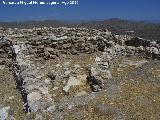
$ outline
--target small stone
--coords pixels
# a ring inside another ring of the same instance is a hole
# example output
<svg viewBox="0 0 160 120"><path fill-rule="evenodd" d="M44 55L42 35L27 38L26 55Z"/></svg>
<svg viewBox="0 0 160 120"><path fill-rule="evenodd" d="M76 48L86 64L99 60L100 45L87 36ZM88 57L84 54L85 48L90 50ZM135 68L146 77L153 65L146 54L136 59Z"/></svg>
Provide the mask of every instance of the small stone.
<svg viewBox="0 0 160 120"><path fill-rule="evenodd" d="M56 67L61 67L61 65L60 64L56 64Z"/></svg>
<svg viewBox="0 0 160 120"><path fill-rule="evenodd" d="M96 69L98 68L92 67L91 68L91 73L94 77L95 76L99 74L99 71Z"/></svg>
<svg viewBox="0 0 160 120"><path fill-rule="evenodd" d="M31 101L32 102L40 100L42 97L42 95L38 92L31 92L33 93L29 93L27 96L28 101Z"/></svg>
<svg viewBox="0 0 160 120"><path fill-rule="evenodd" d="M57 90L59 88L55 86L52 90Z"/></svg>
<svg viewBox="0 0 160 120"><path fill-rule="evenodd" d="M95 76L90 75L86 77L88 78L86 78L87 80L88 85L89 84L91 89L92 89L93 92L98 92L101 88L102 90L102 82L94 77Z"/></svg>
<svg viewBox="0 0 160 120"><path fill-rule="evenodd" d="M95 62L100 62L101 60L101 58L100 57L96 57L95 60Z"/></svg>
<svg viewBox="0 0 160 120"><path fill-rule="evenodd" d="M100 90L100 86L96 84L92 85L92 91L94 92L98 92Z"/></svg>
<svg viewBox="0 0 160 120"><path fill-rule="evenodd" d="M74 67L75 69L79 69L81 66L79 64L75 64Z"/></svg>
<svg viewBox="0 0 160 120"><path fill-rule="evenodd" d="M0 108L0 120L7 120L8 118L8 114L10 107L2 107L4 108Z"/></svg>
<svg viewBox="0 0 160 120"><path fill-rule="evenodd" d="M73 76L69 77L69 79L66 86L62 88L64 89L62 90L64 90L67 94L71 86L75 86L80 85L82 84L80 80L79 80L75 77L71 77Z"/></svg>
<svg viewBox="0 0 160 120"><path fill-rule="evenodd" d="M47 108L47 112L54 112L56 110L56 106L54 105L55 106L51 106Z"/></svg>
<svg viewBox="0 0 160 120"><path fill-rule="evenodd" d="M72 71L67 70L66 72L65 70L64 77L64 78L68 78L71 72Z"/></svg>
<svg viewBox="0 0 160 120"><path fill-rule="evenodd" d="M0 60L0 65L5 65L6 63L6 61L4 60Z"/></svg>
<svg viewBox="0 0 160 120"><path fill-rule="evenodd" d="M10 96L9 99L9 100L13 100L14 98L14 96Z"/></svg>
<svg viewBox="0 0 160 120"><path fill-rule="evenodd" d="M51 59L54 59L58 56L54 55L49 55L50 60Z"/></svg>
<svg viewBox="0 0 160 120"><path fill-rule="evenodd" d="M51 80L50 79L46 79L43 81L47 84L50 84L51 82Z"/></svg>
<svg viewBox="0 0 160 120"><path fill-rule="evenodd" d="M0 65L0 70L1 70L5 69L5 65Z"/></svg>

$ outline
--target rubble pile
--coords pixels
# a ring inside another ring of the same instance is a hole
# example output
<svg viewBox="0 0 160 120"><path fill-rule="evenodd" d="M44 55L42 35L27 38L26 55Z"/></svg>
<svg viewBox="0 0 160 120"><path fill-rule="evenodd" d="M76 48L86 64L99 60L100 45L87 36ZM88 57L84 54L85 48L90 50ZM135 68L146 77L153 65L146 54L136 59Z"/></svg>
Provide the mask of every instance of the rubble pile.
<svg viewBox="0 0 160 120"><path fill-rule="evenodd" d="M0 61L0 65L2 65L11 66L12 62L12 51L11 47L12 45L12 41L10 39L3 36L1 36L0 39L0 57L1 57Z"/></svg>

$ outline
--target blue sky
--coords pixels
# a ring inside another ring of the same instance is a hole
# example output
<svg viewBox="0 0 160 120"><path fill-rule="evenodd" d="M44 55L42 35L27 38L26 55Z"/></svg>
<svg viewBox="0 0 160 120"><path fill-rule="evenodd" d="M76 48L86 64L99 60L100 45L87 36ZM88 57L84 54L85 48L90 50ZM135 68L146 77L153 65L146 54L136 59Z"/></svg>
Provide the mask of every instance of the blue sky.
<svg viewBox="0 0 160 120"><path fill-rule="evenodd" d="M8 5L3 5L1 0L0 7L0 21L13 21L34 20L54 19L59 20L95 20L100 19L119 18L133 20L160 20L160 0L79 0L79 4L77 5L68 6L58 5L54 6L46 5L34 5L26 6L20 5L22 6ZM50 2L53 1L67 1L69 0L40 0L42 1ZM21 1L19 0L4 0L5 1ZM25 1L32 1L30 0L22 0Z"/></svg>

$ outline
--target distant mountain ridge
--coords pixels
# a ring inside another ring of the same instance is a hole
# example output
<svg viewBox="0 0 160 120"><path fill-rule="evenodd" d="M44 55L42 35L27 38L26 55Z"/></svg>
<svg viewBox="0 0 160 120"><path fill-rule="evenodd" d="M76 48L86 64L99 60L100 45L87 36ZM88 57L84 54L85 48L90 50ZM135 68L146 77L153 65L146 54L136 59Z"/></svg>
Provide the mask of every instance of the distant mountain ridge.
<svg viewBox="0 0 160 120"><path fill-rule="evenodd" d="M106 29L106 28L114 34L126 34L133 35L141 37L148 39L155 40L160 40L160 23L158 23L152 22L154 23L143 21L134 21L124 20L116 18L112 18L114 19L103 20L83 21L73 22L52 20L36 21L18 22L0 22L0 26L6 28L25 28L42 27L84 27L94 29Z"/></svg>

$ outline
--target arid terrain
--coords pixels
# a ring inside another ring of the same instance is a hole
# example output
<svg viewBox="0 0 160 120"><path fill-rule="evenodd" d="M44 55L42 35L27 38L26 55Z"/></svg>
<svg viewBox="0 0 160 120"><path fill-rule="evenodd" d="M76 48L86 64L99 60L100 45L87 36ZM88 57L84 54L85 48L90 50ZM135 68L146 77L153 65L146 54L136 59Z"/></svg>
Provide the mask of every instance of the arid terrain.
<svg viewBox="0 0 160 120"><path fill-rule="evenodd" d="M0 120L159 120L160 118L160 40L151 40L133 36L131 35L117 35L112 33L106 29L102 29L71 27L60 27L56 28L50 27L20 29L18 28L5 28L1 27L0 30Z"/></svg>

